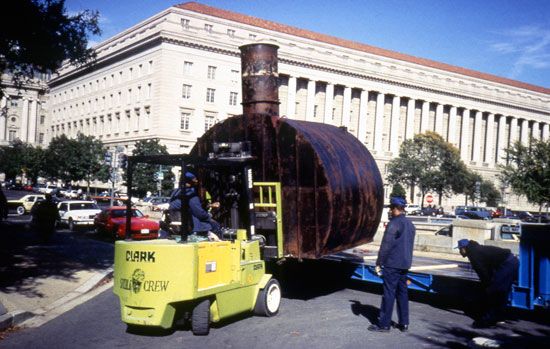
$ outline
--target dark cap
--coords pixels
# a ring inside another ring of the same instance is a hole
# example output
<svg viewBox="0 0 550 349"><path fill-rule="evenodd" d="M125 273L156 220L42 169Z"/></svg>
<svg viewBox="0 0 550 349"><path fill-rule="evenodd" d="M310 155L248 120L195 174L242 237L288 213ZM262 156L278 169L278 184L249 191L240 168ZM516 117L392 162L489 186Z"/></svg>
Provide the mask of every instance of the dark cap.
<svg viewBox="0 0 550 349"><path fill-rule="evenodd" d="M185 178L189 180L193 180L197 178L196 177L193 173L189 172L186 172L185 174Z"/></svg>
<svg viewBox="0 0 550 349"><path fill-rule="evenodd" d="M470 241L467 239L462 239L460 240L459 240L456 247L454 248L457 249L464 248L468 246Z"/></svg>
<svg viewBox="0 0 550 349"><path fill-rule="evenodd" d="M401 197L391 197L390 200L390 205L400 206L401 207L405 207L407 204L406 199Z"/></svg>

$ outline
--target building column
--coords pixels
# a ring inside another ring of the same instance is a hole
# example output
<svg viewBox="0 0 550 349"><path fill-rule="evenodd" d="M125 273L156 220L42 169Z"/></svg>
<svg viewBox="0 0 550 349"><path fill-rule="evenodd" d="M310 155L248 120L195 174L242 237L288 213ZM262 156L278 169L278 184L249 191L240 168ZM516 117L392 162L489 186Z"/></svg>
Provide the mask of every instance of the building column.
<svg viewBox="0 0 550 349"><path fill-rule="evenodd" d="M460 151L463 161L470 161L472 155L468 153L469 137L469 128L470 114L470 110L464 109L463 111L461 129Z"/></svg>
<svg viewBox="0 0 550 349"><path fill-rule="evenodd" d="M476 111L474 125L474 133L472 149L472 161L479 165L479 161L481 160L481 150L480 152L482 137L482 117L483 113L480 111Z"/></svg>
<svg viewBox="0 0 550 349"><path fill-rule="evenodd" d="M529 133L528 126L529 122L527 119L523 119L521 125L521 137L520 139L522 144L524 145L528 145L529 141Z"/></svg>
<svg viewBox="0 0 550 349"><path fill-rule="evenodd" d="M351 87L346 87L344 88L343 99L342 114L341 125L342 126L349 128L350 121L351 105L352 90Z"/></svg>
<svg viewBox="0 0 550 349"><path fill-rule="evenodd" d="M378 93L377 98L376 105L375 120L374 143L373 147L375 151L382 151L382 140L383 126L384 128L383 121L384 111L385 95L382 93Z"/></svg>
<svg viewBox="0 0 550 349"><path fill-rule="evenodd" d="M360 142L365 143L366 141L367 124L368 102L368 91L364 90L361 90L360 99L359 117L358 124L357 138L358 138Z"/></svg>
<svg viewBox="0 0 550 349"><path fill-rule="evenodd" d="M28 125L29 109L29 102L27 98L23 98L23 107L21 124L20 131L20 137L21 141L26 142L27 142Z"/></svg>
<svg viewBox="0 0 550 349"><path fill-rule="evenodd" d="M414 127L415 107L415 103L416 103L415 99L410 98L408 101L407 106L407 114L405 134L405 140L412 139L414 136Z"/></svg>
<svg viewBox="0 0 550 349"><path fill-rule="evenodd" d="M485 153L484 162L490 164L490 165L494 163L494 152L493 148L494 138L494 114L490 113L489 113L487 117L487 122L485 142Z"/></svg>
<svg viewBox="0 0 550 349"><path fill-rule="evenodd" d="M448 139L447 141L454 146L457 147L456 130L457 111L457 107L451 105L449 113L448 128Z"/></svg>
<svg viewBox="0 0 550 349"><path fill-rule="evenodd" d="M37 100L32 99L31 102L29 119L29 123L28 142L31 143L36 143L36 128L38 115Z"/></svg>
<svg viewBox="0 0 550 349"><path fill-rule="evenodd" d="M547 141L549 140L550 132L550 125L546 123L544 123L542 129L542 141Z"/></svg>
<svg viewBox="0 0 550 349"><path fill-rule="evenodd" d="M293 118L295 117L296 105L296 94L297 82L297 78L295 77L290 76L288 82L288 92L287 107L287 111L286 116L289 118Z"/></svg>
<svg viewBox="0 0 550 349"><path fill-rule="evenodd" d="M306 112L306 116L305 120L308 121L314 121L315 117L314 113L315 105L316 80L309 80L307 86Z"/></svg>
<svg viewBox="0 0 550 349"><path fill-rule="evenodd" d="M329 83L328 82L326 86L325 99L325 108L324 123L327 124L332 124L332 110L333 106L334 90L334 85Z"/></svg>
<svg viewBox="0 0 550 349"><path fill-rule="evenodd" d="M539 122L535 121L534 121L532 126L532 130L531 134L533 139L540 140L540 129Z"/></svg>
<svg viewBox="0 0 550 349"><path fill-rule="evenodd" d="M421 119L420 132L423 133L428 130L429 112L429 107L430 103L427 101L423 101L422 105L421 114Z"/></svg>
<svg viewBox="0 0 550 349"><path fill-rule="evenodd" d="M0 141L2 141L6 140L6 136L7 118L7 107L6 109L7 102L7 98L3 95L0 101Z"/></svg>
<svg viewBox="0 0 550 349"><path fill-rule="evenodd" d="M504 164L506 159L505 158L505 154L506 144L505 140L506 116L502 115L500 115L498 122L498 141L496 153L496 162L500 164Z"/></svg>
<svg viewBox="0 0 550 349"><path fill-rule="evenodd" d="M514 117L511 117L510 127L510 131L509 146L512 146L518 139L518 129L517 131L518 123L518 119Z"/></svg>
<svg viewBox="0 0 550 349"><path fill-rule="evenodd" d="M399 149L399 144L398 139L400 131L400 96L394 96L392 101L392 105L390 133L390 150L394 156L397 156Z"/></svg>
<svg viewBox="0 0 550 349"><path fill-rule="evenodd" d="M443 134L443 105L438 103L436 107L435 120L435 132L442 136L445 140L446 137Z"/></svg>

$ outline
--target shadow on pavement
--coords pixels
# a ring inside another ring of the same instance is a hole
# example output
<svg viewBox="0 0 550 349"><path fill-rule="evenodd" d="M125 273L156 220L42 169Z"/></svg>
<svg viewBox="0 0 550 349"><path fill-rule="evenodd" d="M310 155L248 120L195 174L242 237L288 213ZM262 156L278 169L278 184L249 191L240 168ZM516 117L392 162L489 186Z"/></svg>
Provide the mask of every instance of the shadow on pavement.
<svg viewBox="0 0 550 349"><path fill-rule="evenodd" d="M351 310L354 315L361 316L365 317L371 324L378 324L379 308L368 304L363 304L355 300L350 300L351 304Z"/></svg>
<svg viewBox="0 0 550 349"><path fill-rule="evenodd" d="M111 266L113 262L114 252L113 246L84 238L80 233L58 232L46 243L42 242L36 233L28 230L24 221L8 221L0 223L0 276L0 292L22 294L28 297L41 297L45 296L39 291L41 284L40 279L49 278L72 280L76 272L84 270L92 271L105 269Z"/></svg>

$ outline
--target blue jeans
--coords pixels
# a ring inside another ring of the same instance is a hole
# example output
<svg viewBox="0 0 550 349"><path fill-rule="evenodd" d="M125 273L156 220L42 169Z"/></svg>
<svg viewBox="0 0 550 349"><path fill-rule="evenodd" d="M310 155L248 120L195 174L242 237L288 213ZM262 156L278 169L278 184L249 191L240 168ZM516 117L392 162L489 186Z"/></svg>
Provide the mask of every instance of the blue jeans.
<svg viewBox="0 0 550 349"><path fill-rule="evenodd" d="M385 267L383 270L383 296L380 310L378 326L383 327L390 327L394 303L397 302L398 323L402 325L409 325L409 319L408 297L407 280L407 270Z"/></svg>

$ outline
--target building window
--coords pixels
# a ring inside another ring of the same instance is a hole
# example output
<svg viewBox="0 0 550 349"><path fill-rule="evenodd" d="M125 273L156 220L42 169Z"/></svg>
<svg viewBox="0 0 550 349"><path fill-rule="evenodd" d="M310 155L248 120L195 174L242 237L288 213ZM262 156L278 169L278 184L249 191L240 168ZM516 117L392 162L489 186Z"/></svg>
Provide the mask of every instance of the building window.
<svg viewBox="0 0 550 349"><path fill-rule="evenodd" d="M231 29L227 29L227 34L230 38L234 38L235 34L235 30Z"/></svg>
<svg viewBox="0 0 550 349"><path fill-rule="evenodd" d="M129 80L133 79L133 69L131 66L129 69L129 77L128 75Z"/></svg>
<svg viewBox="0 0 550 349"><path fill-rule="evenodd" d="M45 122L45 117L46 116L42 115L40 117L40 123L42 126Z"/></svg>
<svg viewBox="0 0 550 349"><path fill-rule="evenodd" d="M185 131L189 130L191 113L187 112L181 112L180 125L180 129Z"/></svg>
<svg viewBox="0 0 550 349"><path fill-rule="evenodd" d="M211 115L205 115L205 132L209 130L216 122L215 120L215 116Z"/></svg>
<svg viewBox="0 0 550 349"><path fill-rule="evenodd" d="M189 30L190 24L190 20L188 19L183 18L182 17L181 22L182 29L187 30Z"/></svg>
<svg viewBox="0 0 550 349"><path fill-rule="evenodd" d="M237 104L237 99L238 93L236 92L230 92L230 94L229 105L236 106Z"/></svg>
<svg viewBox="0 0 550 349"><path fill-rule="evenodd" d="M192 69L193 63L191 62L185 61L184 64L184 74L187 75L191 75L192 71Z"/></svg>
<svg viewBox="0 0 550 349"><path fill-rule="evenodd" d="M131 103L132 93L132 89L130 89L132 88L128 89L127 102L127 104L130 104Z"/></svg>
<svg viewBox="0 0 550 349"><path fill-rule="evenodd" d="M153 60L150 60L148 63L148 72L149 74L153 72Z"/></svg>
<svg viewBox="0 0 550 349"><path fill-rule="evenodd" d="M213 29L213 25L209 24L205 24L204 27L205 31L209 34L212 34Z"/></svg>
<svg viewBox="0 0 550 349"><path fill-rule="evenodd" d="M206 101L210 103L214 103L215 99L215 89L209 88L207 88L207 92Z"/></svg>
<svg viewBox="0 0 550 349"><path fill-rule="evenodd" d="M208 71L207 78L211 80L215 79L216 71L216 67L214 66L208 66Z"/></svg>
<svg viewBox="0 0 550 349"><path fill-rule="evenodd" d="M39 133L39 137L38 142L39 144L43 144L44 140L44 133Z"/></svg>
<svg viewBox="0 0 550 349"><path fill-rule="evenodd" d="M314 107L313 115L314 114L313 116L316 117L318 116L318 107L316 104Z"/></svg>
<svg viewBox="0 0 550 349"><path fill-rule="evenodd" d="M146 98L149 99L151 98L152 87L152 83L148 83L146 93Z"/></svg>
<svg viewBox="0 0 550 349"><path fill-rule="evenodd" d="M11 99L10 102L10 106L13 107L18 107L18 100L16 99Z"/></svg>
<svg viewBox="0 0 550 349"><path fill-rule="evenodd" d="M237 70L231 70L231 82L234 83L238 83L240 77L239 76L239 71Z"/></svg>
<svg viewBox="0 0 550 349"><path fill-rule="evenodd" d="M15 140L17 136L16 130L9 130L8 140L10 141L10 142Z"/></svg>
<svg viewBox="0 0 550 349"><path fill-rule="evenodd" d="M138 74L139 77L143 76L143 68L142 64L139 64L138 67L138 73L139 75Z"/></svg>
<svg viewBox="0 0 550 349"><path fill-rule="evenodd" d="M184 84L182 90L182 98L185 99L190 99L191 95L191 85L188 85Z"/></svg>

